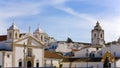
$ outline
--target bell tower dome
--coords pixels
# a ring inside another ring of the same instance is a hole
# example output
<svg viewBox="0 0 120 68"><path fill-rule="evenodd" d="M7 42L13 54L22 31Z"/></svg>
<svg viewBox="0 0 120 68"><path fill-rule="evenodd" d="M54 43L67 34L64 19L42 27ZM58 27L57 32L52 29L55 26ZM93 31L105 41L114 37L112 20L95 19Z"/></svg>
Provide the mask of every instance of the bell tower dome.
<svg viewBox="0 0 120 68"><path fill-rule="evenodd" d="M13 23L7 30L7 40L9 41L13 41L18 39L19 37L19 30L17 26Z"/></svg>
<svg viewBox="0 0 120 68"><path fill-rule="evenodd" d="M38 27L33 34L34 34L36 38L37 38L42 42L44 42L44 36L45 38L43 30L39 27Z"/></svg>
<svg viewBox="0 0 120 68"><path fill-rule="evenodd" d="M92 31L91 30L91 34L92 38L91 39L92 45L99 47L101 47L105 44L104 37L104 31L100 25L98 21L97 21L96 25Z"/></svg>

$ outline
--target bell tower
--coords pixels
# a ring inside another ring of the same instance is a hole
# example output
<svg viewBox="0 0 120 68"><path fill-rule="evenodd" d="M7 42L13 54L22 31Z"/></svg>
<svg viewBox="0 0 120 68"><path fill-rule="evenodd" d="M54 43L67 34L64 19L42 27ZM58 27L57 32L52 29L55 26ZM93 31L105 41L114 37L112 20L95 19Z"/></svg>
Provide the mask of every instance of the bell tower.
<svg viewBox="0 0 120 68"><path fill-rule="evenodd" d="M17 26L13 23L7 30L7 40L11 42L15 40L19 39L19 30Z"/></svg>
<svg viewBox="0 0 120 68"><path fill-rule="evenodd" d="M101 27L98 21L97 21L96 25L92 31L91 32L91 36L92 38L91 39L92 45L99 47L103 46L105 44L104 37L104 31Z"/></svg>
<svg viewBox="0 0 120 68"><path fill-rule="evenodd" d="M39 28L41 27L38 27L33 34L34 34L36 38L37 38L42 42L44 42L44 33L42 29Z"/></svg>

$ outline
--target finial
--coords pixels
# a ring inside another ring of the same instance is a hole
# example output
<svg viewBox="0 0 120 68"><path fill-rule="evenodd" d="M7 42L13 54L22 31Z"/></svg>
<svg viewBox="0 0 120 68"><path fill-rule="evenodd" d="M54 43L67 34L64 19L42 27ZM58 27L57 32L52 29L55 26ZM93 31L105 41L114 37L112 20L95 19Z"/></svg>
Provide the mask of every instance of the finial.
<svg viewBox="0 0 120 68"><path fill-rule="evenodd" d="M99 25L99 21L98 20L96 24Z"/></svg>
<svg viewBox="0 0 120 68"><path fill-rule="evenodd" d="M95 25L94 29L102 29L99 23L99 21L97 21L96 26Z"/></svg>

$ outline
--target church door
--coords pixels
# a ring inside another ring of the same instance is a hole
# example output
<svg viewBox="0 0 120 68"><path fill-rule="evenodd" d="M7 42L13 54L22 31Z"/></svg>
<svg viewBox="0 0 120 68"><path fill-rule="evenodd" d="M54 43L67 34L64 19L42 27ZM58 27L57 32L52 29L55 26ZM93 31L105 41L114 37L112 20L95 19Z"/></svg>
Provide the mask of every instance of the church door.
<svg viewBox="0 0 120 68"><path fill-rule="evenodd" d="M32 64L29 60L27 63L27 67L29 68L32 67Z"/></svg>

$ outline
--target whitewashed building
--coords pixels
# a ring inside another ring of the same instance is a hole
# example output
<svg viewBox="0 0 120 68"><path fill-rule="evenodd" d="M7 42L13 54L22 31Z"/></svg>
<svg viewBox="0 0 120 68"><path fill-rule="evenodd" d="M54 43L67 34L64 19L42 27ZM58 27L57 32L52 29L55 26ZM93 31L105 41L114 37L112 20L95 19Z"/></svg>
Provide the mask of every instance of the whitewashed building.
<svg viewBox="0 0 120 68"><path fill-rule="evenodd" d="M0 65L0 67L4 68L5 67L24 67L22 68L27 67L43 67L44 65L44 49L46 45L47 43L48 45L49 39L50 37L45 33L38 27L35 31L34 33L25 33L21 34L19 29L15 24L11 24L13 25L11 26L7 29L7 35L1 35L0 38L0 62L1 60Z"/></svg>
<svg viewBox="0 0 120 68"><path fill-rule="evenodd" d="M64 54L64 52L72 52L72 55L66 55L68 56L64 55L65 56L67 57L65 59L64 57L62 64L63 64L62 67L66 67L73 68L78 67L76 68L80 67L84 67L87 68L85 67L98 68L103 68L107 63L105 62L108 62L108 64L111 68L120 67L120 51L119 53L120 47L120 39L117 40L119 41L115 41L106 43L104 39L104 31L100 25L99 22L97 22L94 28L91 32L91 43L76 42L70 41L72 42L60 41L58 43L58 48L55 50L58 52L62 52Z"/></svg>
<svg viewBox="0 0 120 68"><path fill-rule="evenodd" d="M70 38L66 41L57 41L53 38L55 37L49 37L47 33L46 33L38 27L35 31L36 32L31 33L30 31L27 33L20 33L20 31L18 27L13 24L7 30L7 35L1 35L0 38L0 58L1 62L0 63L0 67L24 67L45 67L43 66L49 67L54 66L60 68L58 67L69 68L78 68L82 67L100 68L105 68L107 65L111 67L111 68L120 67L120 51L119 53L120 47L120 38L116 41L106 43L104 39L104 31L100 25L98 21L91 32L91 43L79 42L75 42L70 39Z"/></svg>

